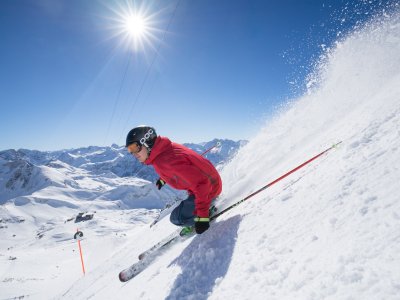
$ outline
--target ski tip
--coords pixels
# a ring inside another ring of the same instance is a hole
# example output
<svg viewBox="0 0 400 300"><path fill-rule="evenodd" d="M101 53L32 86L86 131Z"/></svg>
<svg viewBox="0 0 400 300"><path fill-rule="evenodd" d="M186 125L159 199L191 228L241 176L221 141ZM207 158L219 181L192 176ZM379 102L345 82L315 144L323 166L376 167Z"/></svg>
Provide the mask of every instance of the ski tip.
<svg viewBox="0 0 400 300"><path fill-rule="evenodd" d="M123 282L129 281L128 280L122 271L121 273L120 271L119 275L119 279L122 283Z"/></svg>

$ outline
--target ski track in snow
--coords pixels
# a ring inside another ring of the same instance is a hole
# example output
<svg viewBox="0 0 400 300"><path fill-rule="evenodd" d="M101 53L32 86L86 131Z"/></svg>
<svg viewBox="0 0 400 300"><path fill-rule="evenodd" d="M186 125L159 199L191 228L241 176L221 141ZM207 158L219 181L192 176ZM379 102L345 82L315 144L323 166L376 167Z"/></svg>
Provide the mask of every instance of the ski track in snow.
<svg viewBox="0 0 400 300"><path fill-rule="evenodd" d="M244 197L338 141L343 140L342 144L297 172L220 217L208 232L173 245L132 281L121 284L117 278L119 271L137 261L137 255L175 230L166 217L150 229L148 225L155 217L155 212L144 209L118 210L103 208L94 220L78 224L86 234L82 244L85 252L87 275L82 277L76 242L71 239L76 225L64 221L79 202L53 196L41 203L39 197L21 198L1 207L1 216L9 219L0 227L1 259L0 287L3 298L25 296L29 299L203 299L400 299L400 204L398 197L400 169L400 22L398 13L350 35L330 51L321 66L320 85L268 122L223 170L224 192L219 201L221 207ZM32 239L38 232L45 235L40 239ZM125 188L118 189L114 192L119 195ZM101 198L95 204L101 207ZM22 223L16 216L24 218Z"/></svg>

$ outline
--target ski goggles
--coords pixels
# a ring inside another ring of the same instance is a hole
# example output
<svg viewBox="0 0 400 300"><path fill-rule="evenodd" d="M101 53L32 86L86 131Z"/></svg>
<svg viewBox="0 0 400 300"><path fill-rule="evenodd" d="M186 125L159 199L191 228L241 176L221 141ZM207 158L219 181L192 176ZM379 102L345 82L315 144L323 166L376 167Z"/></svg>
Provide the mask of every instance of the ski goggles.
<svg viewBox="0 0 400 300"><path fill-rule="evenodd" d="M134 142L127 146L128 153L129 151L132 154L136 154L140 152L142 148L142 145L138 142Z"/></svg>

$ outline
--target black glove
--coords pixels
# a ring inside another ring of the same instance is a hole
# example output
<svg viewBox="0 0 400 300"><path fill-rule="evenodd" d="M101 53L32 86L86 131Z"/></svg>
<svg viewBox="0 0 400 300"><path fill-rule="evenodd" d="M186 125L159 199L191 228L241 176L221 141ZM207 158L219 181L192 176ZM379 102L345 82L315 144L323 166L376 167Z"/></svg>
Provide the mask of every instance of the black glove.
<svg viewBox="0 0 400 300"><path fill-rule="evenodd" d="M159 178L156 183L156 185L159 190L166 184L165 181L164 181L160 178Z"/></svg>
<svg viewBox="0 0 400 300"><path fill-rule="evenodd" d="M195 224L195 230L197 234L201 234L207 230L210 227L209 222L210 221L208 217L206 218L196 217L194 218Z"/></svg>

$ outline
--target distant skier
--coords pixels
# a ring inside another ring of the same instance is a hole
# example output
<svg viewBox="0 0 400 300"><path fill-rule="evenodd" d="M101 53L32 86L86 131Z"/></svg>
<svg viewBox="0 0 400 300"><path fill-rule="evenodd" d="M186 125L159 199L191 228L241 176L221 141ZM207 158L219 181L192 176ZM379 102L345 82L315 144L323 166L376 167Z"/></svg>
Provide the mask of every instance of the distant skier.
<svg viewBox="0 0 400 300"><path fill-rule="evenodd" d="M160 178L156 183L159 190L166 183L172 187L179 190L187 190L189 194L188 198L182 201L171 213L170 220L173 224L184 227L181 232L181 235L190 234L194 229L198 235L204 232L209 228L209 213L211 202L222 192L222 182L218 172L209 160L192 150L182 145L172 142L167 137L157 136L154 128L147 126L139 126L129 131L126 140L126 144L127 150L141 162L147 165L153 165Z"/></svg>

